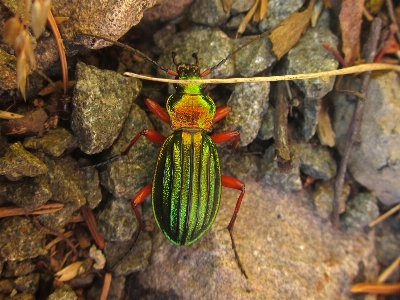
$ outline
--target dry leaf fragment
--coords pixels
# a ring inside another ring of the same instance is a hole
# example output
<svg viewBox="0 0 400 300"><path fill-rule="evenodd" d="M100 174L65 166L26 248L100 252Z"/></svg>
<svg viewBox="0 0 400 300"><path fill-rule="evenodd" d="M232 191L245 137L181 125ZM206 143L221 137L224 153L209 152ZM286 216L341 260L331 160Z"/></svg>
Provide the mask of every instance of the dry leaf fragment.
<svg viewBox="0 0 400 300"><path fill-rule="evenodd" d="M78 275L82 273L83 269L82 267L83 261L77 261L73 263L62 269L54 275L57 277L60 277L57 279L63 282L68 281L74 278Z"/></svg>
<svg viewBox="0 0 400 300"><path fill-rule="evenodd" d="M93 268L99 270L104 269L106 261L105 257L101 250L96 248L95 244L94 246L93 244L89 250L89 255L95 262L93 266Z"/></svg>
<svg viewBox="0 0 400 300"><path fill-rule="evenodd" d="M44 29L46 24L47 18L48 15L51 7L51 0L35 0L33 3L31 10L31 26L35 36L37 38L40 36Z"/></svg>
<svg viewBox="0 0 400 300"><path fill-rule="evenodd" d="M316 0L311 0L309 6L304 10L300 12L296 12L292 14L287 18L278 24L276 28L272 31L269 37L273 45L272 49L276 57L280 60L299 40L301 35L307 27L312 14L313 8Z"/></svg>
<svg viewBox="0 0 400 300"><path fill-rule="evenodd" d="M364 5L364 0L343 0L339 17L341 30L342 34L342 51L343 51L345 60L348 65L352 65L355 59L359 57L360 45L360 38L362 18L363 11Z"/></svg>
<svg viewBox="0 0 400 300"><path fill-rule="evenodd" d="M22 30L23 29L23 25L20 19L19 20L19 15L17 15L5 21L3 36L4 40L10 47L14 45L15 40Z"/></svg>
<svg viewBox="0 0 400 300"><path fill-rule="evenodd" d="M318 114L318 118L317 133L320 141L322 145L326 145L330 147L334 147L336 135L332 128L331 121L329 116L329 112L328 107L326 104L326 100L324 98L321 103L322 103L322 106Z"/></svg>

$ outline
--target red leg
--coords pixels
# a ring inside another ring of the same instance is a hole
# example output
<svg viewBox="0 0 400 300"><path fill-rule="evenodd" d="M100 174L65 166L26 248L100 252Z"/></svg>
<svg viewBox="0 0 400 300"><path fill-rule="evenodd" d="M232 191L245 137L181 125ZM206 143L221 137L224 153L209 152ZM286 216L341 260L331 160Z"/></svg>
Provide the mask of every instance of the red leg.
<svg viewBox="0 0 400 300"><path fill-rule="evenodd" d="M142 220L140 213L137 208L146 198L149 194L150 195L152 188L152 184L150 183L140 190L134 197L131 202L131 206L136 216L137 220L139 224L140 231L143 231L145 228L144 222Z"/></svg>
<svg viewBox="0 0 400 300"><path fill-rule="evenodd" d="M170 124L170 118L166 110L157 103L154 101L148 98L146 98L145 101L146 106L150 109L151 112L155 115L162 121L168 124Z"/></svg>
<svg viewBox="0 0 400 300"><path fill-rule="evenodd" d="M222 175L222 186L235 189L241 191L235 207L235 209L229 224L227 228L231 237L232 247L234 251L237 262L241 271L246 278L248 278L248 277L239 258L233 236L233 229L236 218L239 211L240 207L245 191L245 184L237 179L226 175Z"/></svg>
<svg viewBox="0 0 400 300"><path fill-rule="evenodd" d="M157 144L162 145L166 138L163 135L156 131L152 129L145 129L140 132L133 138L129 144L127 144L121 152L120 155L127 155L132 146L134 145L141 136L144 136L150 141Z"/></svg>
<svg viewBox="0 0 400 300"><path fill-rule="evenodd" d="M215 123L219 121L227 115L231 110L232 109L228 106L221 106L223 107L218 107L216 111L215 118L214 116L213 122Z"/></svg>
<svg viewBox="0 0 400 300"><path fill-rule="evenodd" d="M236 148L239 142L240 137L240 133L237 131L233 131L232 129L231 131L227 131L215 134L211 136L211 137L215 143L222 143L231 140L233 140L233 144L235 148Z"/></svg>
<svg viewBox="0 0 400 300"><path fill-rule="evenodd" d="M145 229L145 225L137 208L137 206L141 204L151 192L152 188L152 184L148 184L139 191L133 198L131 202L131 206L134 212L137 219L139 225L138 232L129 250L124 257L117 262L112 268L112 270L115 270L125 259L131 253L134 248L134 247L137 242L140 235Z"/></svg>
<svg viewBox="0 0 400 300"><path fill-rule="evenodd" d="M127 144L121 152L121 153L106 160L100 163L93 165L89 166L92 167L98 167L104 165L113 161L124 155L127 155L132 146L134 145L141 136L144 136L149 140L157 144L162 145L166 138L162 135L156 131L152 129L145 129L140 132L132 139L130 143Z"/></svg>

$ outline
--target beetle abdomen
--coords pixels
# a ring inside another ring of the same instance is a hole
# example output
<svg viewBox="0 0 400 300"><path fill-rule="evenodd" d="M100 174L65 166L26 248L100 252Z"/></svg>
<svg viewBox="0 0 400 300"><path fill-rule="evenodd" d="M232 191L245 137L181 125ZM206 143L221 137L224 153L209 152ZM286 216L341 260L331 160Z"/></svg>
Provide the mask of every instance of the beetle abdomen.
<svg viewBox="0 0 400 300"><path fill-rule="evenodd" d="M202 236L211 226L217 214L220 200L221 186L221 174L218 154L214 141L202 130L177 131L166 139L160 151L154 177L152 191L152 203L155 218L160 228L168 239L176 245L187 245L192 243Z"/></svg>

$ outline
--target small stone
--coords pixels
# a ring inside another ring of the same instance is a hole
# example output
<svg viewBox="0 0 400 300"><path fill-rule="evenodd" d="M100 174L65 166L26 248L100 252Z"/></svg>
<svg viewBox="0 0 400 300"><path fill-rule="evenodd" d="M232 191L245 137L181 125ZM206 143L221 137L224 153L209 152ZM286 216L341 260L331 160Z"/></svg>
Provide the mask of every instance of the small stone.
<svg viewBox="0 0 400 300"><path fill-rule="evenodd" d="M13 295L11 299L16 300L35 300L35 299L34 295L30 294L22 293L21 294L17 294Z"/></svg>
<svg viewBox="0 0 400 300"><path fill-rule="evenodd" d="M36 257L40 255L46 255L47 251L42 248L42 241L44 237L44 232L34 226L30 220L24 217L11 217L0 220L0 254L3 260L22 260Z"/></svg>
<svg viewBox="0 0 400 300"><path fill-rule="evenodd" d="M24 148L20 142L16 142L9 147L6 153L0 160L0 175L4 175L10 180L15 181L20 179L24 176L34 177L48 172L48 169L45 164L32 154L24 149Z"/></svg>
<svg viewBox="0 0 400 300"><path fill-rule="evenodd" d="M105 207L99 214L97 218L97 224L99 232L103 235L105 239L112 241L125 241L131 239L134 233L138 228L138 223L134 214L131 207L130 202L121 199L112 198L108 199Z"/></svg>
<svg viewBox="0 0 400 300"><path fill-rule="evenodd" d="M266 83L243 83L237 84L227 104L232 110L222 122L222 130L237 130L240 134L240 139L239 146L246 146L254 140L260 128L263 116L267 110L268 106L268 98L270 85L267 81Z"/></svg>
<svg viewBox="0 0 400 300"><path fill-rule="evenodd" d="M350 229L354 229L361 228L367 225L374 220L379 216L379 210L376 202L376 198L370 193L360 193L355 196L348 201L346 205L345 213L341 217L341 222L345 228Z"/></svg>
<svg viewBox="0 0 400 300"><path fill-rule="evenodd" d="M15 287L19 292L31 294L35 294L37 291L39 287L39 283L40 275L39 273L31 273L31 274L24 276L19 277L14 281L14 285Z"/></svg>
<svg viewBox="0 0 400 300"><path fill-rule="evenodd" d="M74 109L71 118L71 126L73 131L77 138L80 149L87 154L93 154L98 153L111 146L119 134L126 119L133 101L141 89L141 82L135 78L125 77L112 71L100 70L92 66L87 66L82 63L78 63L76 72L77 82L75 86L73 100Z"/></svg>
<svg viewBox="0 0 400 300"><path fill-rule="evenodd" d="M101 183L116 197L131 200L138 191L146 185L152 182L157 155L160 147L151 142L142 136L134 145L126 156L123 156L101 168L100 177ZM153 127L144 111L134 103L119 137L111 148L107 157L112 157L119 154L124 148L138 133L147 128L152 129Z"/></svg>
<svg viewBox="0 0 400 300"><path fill-rule="evenodd" d="M229 13L224 10L223 6L222 1L218 0L195 0L195 2L191 5L190 9L189 18L192 22L199 24L206 25L211 27L215 27L223 24L229 17Z"/></svg>
<svg viewBox="0 0 400 300"><path fill-rule="evenodd" d="M95 168L85 168L81 169L79 185L82 192L90 208L92 209L96 208L102 199L102 195L100 186L99 171Z"/></svg>
<svg viewBox="0 0 400 300"><path fill-rule="evenodd" d="M375 226L375 242L376 256L378 261L380 265L384 268L388 267L399 255L400 251L400 234L398 230L391 223L399 223L398 219L394 218L389 218L388 220L384 220L380 223Z"/></svg>
<svg viewBox="0 0 400 300"><path fill-rule="evenodd" d="M33 178L23 178L22 180L15 182L9 182L7 185L7 193L6 195L8 200L16 205L25 209L28 211L33 210L39 207L47 202L51 198L52 194L49 185L49 180L48 176L44 175L40 175Z"/></svg>
<svg viewBox="0 0 400 300"><path fill-rule="evenodd" d="M234 56L235 62L235 74L245 77L251 77L272 67L276 63L277 59L272 53L272 45L267 38L263 38L253 42L249 45L245 47L241 50ZM239 47L249 41L253 40L256 36L251 36L247 37L244 37L240 39L236 39L232 41L235 49ZM268 92L267 94L262 94L266 97L268 96Z"/></svg>
<svg viewBox="0 0 400 300"><path fill-rule="evenodd" d="M31 273L35 270L36 266L35 265L30 258L25 260L19 261L7 261L7 263L2 273L2 276L7 277L17 277L27 275Z"/></svg>
<svg viewBox="0 0 400 300"><path fill-rule="evenodd" d="M50 155L58 157L64 152L73 141L73 137L71 133L67 130L59 126L57 129L51 130L43 136L39 138L40 137L29 137L24 140L24 147L29 148L27 149L41 150Z"/></svg>
<svg viewBox="0 0 400 300"><path fill-rule="evenodd" d="M399 183L400 177L400 124L397 119L400 114L400 105L398 92L400 88L399 74L392 72L384 72L372 76L369 85L360 127L359 143L353 147L348 164L349 170L355 180L373 192L381 202L387 205L393 205L398 203L400 198L400 187ZM340 153L343 153L349 124L354 112L356 100L353 95L346 93L333 93L332 98L335 111L334 115L333 126L336 136L336 142ZM348 85L341 87L342 90L359 90L361 83L358 79L347 78Z"/></svg>
<svg viewBox="0 0 400 300"><path fill-rule="evenodd" d="M333 209L334 189L334 183L331 181L326 181L316 185L316 186L312 194L312 198L316 209L317 214L322 218L327 219L331 217ZM343 187L341 196L339 198L339 215L345 211L345 204L348 197L350 193L350 185L345 183Z"/></svg>
<svg viewBox="0 0 400 300"><path fill-rule="evenodd" d="M271 106L269 106L266 113L264 115L261 122L261 126L257 135L257 139L258 138L262 140L266 140L270 139L274 137L274 119L275 109Z"/></svg>
<svg viewBox="0 0 400 300"><path fill-rule="evenodd" d="M298 191L302 190L302 185L299 168L300 164L300 158L296 155L292 155L292 170L288 173L283 173L278 169L277 162L274 158L275 154L275 146L274 144L269 147L265 153L263 162L260 166L260 173L262 177L261 180L266 184L286 190Z"/></svg>
<svg viewBox="0 0 400 300"><path fill-rule="evenodd" d="M255 0L237 0L232 3L231 10L231 14L234 15L241 13L248 12L255 3Z"/></svg>
<svg viewBox="0 0 400 300"><path fill-rule="evenodd" d="M78 298L74 291L72 289L68 284L64 284L61 288L56 289L52 294L51 293L47 299L48 300L61 300L59 299L66 300L77 300Z"/></svg>
<svg viewBox="0 0 400 300"><path fill-rule="evenodd" d="M65 204L62 210L49 214L42 214L37 217L40 222L45 226L54 230L58 230L63 227L70 218L73 212L77 210L86 203L86 199L82 190L83 182L81 171L80 171L76 161L72 158L68 156L61 161L47 156L43 156L43 159L49 170L50 183L49 183L52 194L52 199Z"/></svg>
<svg viewBox="0 0 400 300"><path fill-rule="evenodd" d="M314 178L324 180L328 180L332 178L336 175L336 162L326 147L320 146L313 147L310 143L298 143L294 148L299 152L300 162L300 170L305 174Z"/></svg>
<svg viewBox="0 0 400 300"><path fill-rule="evenodd" d="M115 267L114 272L115 276L123 275L125 276L134 272L142 271L148 266L150 254L151 254L152 244L150 236L147 234L142 234L138 242L128 254L127 252L127 256L123 258L123 261Z"/></svg>
<svg viewBox="0 0 400 300"><path fill-rule="evenodd" d="M189 31L175 34L167 44L157 62L161 65L168 69L175 70L176 68L172 60L171 53L173 52L177 53L176 59L180 62L195 64L195 60L192 56L193 53L197 53L199 60L198 64L201 71L208 69L214 66L231 53L234 47L231 39L222 31L215 29L205 29L196 27ZM226 62L206 77L208 78L226 78L234 75L235 71L235 57L234 57ZM172 77L161 70L158 70L158 75L162 77Z"/></svg>
<svg viewBox="0 0 400 300"><path fill-rule="evenodd" d="M260 31L264 32L264 31L273 29L280 22L288 17L293 13L303 6L304 1L300 0L291 0L287 1L273 0L269 0L267 7L267 13L265 17L260 21L259 26Z"/></svg>
<svg viewBox="0 0 400 300"><path fill-rule="evenodd" d="M328 28L319 28L315 27L307 30L298 43L288 52L286 60L286 69L287 74L293 74L314 73L333 70L337 69L339 63L331 54L320 45L326 42L331 48L336 49L338 44L338 39ZM317 116L320 109L320 99L332 90L335 81L335 77L321 77L312 79L298 80L294 81L304 94L305 98L303 101L304 105L304 110L303 114L305 119L303 126L303 134L308 141L315 133L318 121Z"/></svg>

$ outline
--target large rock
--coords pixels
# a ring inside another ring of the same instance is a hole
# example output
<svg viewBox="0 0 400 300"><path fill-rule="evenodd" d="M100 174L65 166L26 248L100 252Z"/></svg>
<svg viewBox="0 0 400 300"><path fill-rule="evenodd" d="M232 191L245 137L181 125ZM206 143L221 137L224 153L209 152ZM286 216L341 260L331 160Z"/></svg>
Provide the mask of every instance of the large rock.
<svg viewBox="0 0 400 300"><path fill-rule="evenodd" d="M354 147L349 160L348 167L351 173L357 181L375 193L381 202L387 205L391 205L399 202L400 196L400 185L398 184L400 179L400 124L398 120L400 113L400 103L398 93L400 89L400 84L399 75L394 72L380 73L372 77L369 86L361 123L360 136L360 144ZM336 93L332 102L335 106L334 129L339 150L343 153L348 127L354 112L355 102L355 98L352 94ZM358 91L360 83L360 80L355 79L346 87L341 88L348 90L352 89Z"/></svg>
<svg viewBox="0 0 400 300"><path fill-rule="evenodd" d="M240 192L223 188L220 210L216 220L210 231L193 245L180 247L171 244L157 227L152 234L153 247L148 267L137 275L129 278L128 298L153 299L347 299L351 297L349 290L355 276L363 276L367 280L374 280L376 275L376 261L373 257L374 249L372 234L368 235L359 230L344 233L332 230L330 224L317 216L306 198L299 193L285 193L249 180L246 184L246 193L235 226L234 235L238 253L249 278L245 279L236 263L227 227Z"/></svg>

